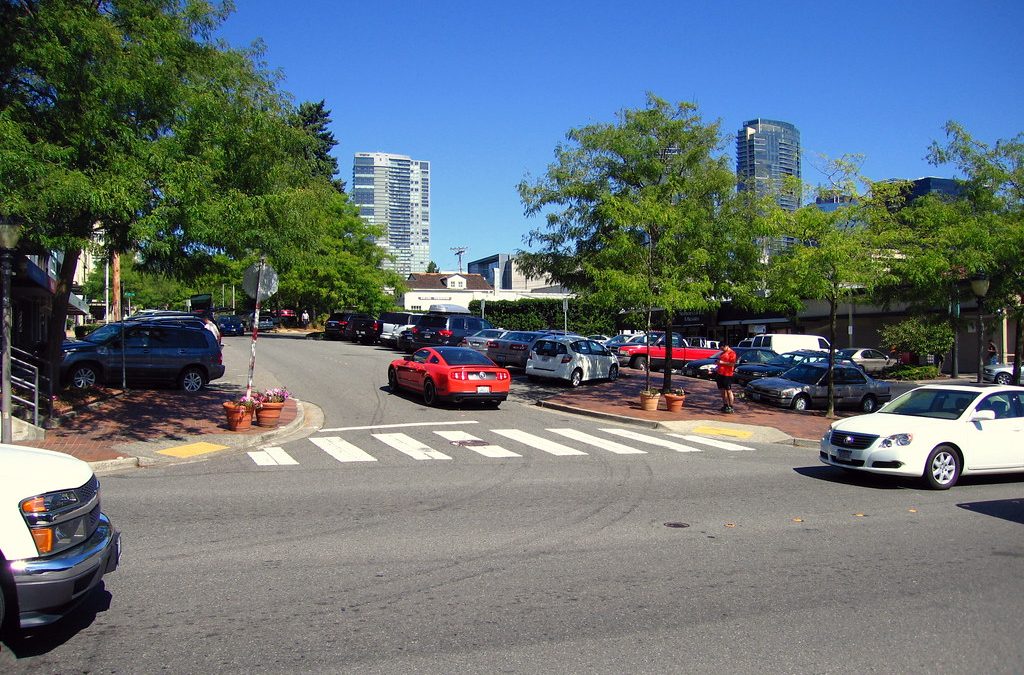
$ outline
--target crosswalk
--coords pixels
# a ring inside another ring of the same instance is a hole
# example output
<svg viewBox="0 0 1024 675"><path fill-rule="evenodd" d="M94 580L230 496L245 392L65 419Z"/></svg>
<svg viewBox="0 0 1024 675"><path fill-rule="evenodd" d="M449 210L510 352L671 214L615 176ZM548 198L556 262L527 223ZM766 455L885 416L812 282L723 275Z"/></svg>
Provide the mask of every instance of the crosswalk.
<svg viewBox="0 0 1024 675"><path fill-rule="evenodd" d="M309 437L308 442L339 463L377 462L383 459L426 461L451 461L467 456L478 456L496 460L522 458L526 453L537 452L559 457L582 456L605 452L617 455L643 455L652 452L697 453L712 449L734 452L753 451L753 447L694 434L669 434L645 433L623 428L600 428L585 432L577 429L557 427L531 431L508 428L466 431L462 429L424 429L396 431L370 426L378 432L358 435L361 446L339 435ZM280 447L267 447L247 453L257 466L293 466L301 463ZM353 429L331 431L351 432Z"/></svg>

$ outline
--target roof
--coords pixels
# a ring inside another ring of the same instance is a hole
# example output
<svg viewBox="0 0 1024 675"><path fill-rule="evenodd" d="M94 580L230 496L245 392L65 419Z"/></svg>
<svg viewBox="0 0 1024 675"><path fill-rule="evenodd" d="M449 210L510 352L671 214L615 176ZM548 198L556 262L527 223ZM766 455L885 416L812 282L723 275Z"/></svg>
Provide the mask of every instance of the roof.
<svg viewBox="0 0 1024 675"><path fill-rule="evenodd" d="M406 284L410 290L494 290L482 275L465 273L413 273L408 276ZM465 279L466 284L464 289L450 289L447 283L448 279L456 276Z"/></svg>

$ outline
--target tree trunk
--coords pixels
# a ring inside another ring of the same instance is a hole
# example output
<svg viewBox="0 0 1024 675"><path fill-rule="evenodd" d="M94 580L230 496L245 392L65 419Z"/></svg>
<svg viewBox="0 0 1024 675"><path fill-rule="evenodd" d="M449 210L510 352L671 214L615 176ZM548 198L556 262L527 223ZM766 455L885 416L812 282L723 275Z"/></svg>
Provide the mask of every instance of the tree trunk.
<svg viewBox="0 0 1024 675"><path fill-rule="evenodd" d="M838 299L833 297L829 299L830 306L829 315L829 356L827 406L826 418L835 418L834 381L835 351L837 313Z"/></svg>
<svg viewBox="0 0 1024 675"><path fill-rule="evenodd" d="M52 388L50 395L60 390L59 367L63 355L62 346L63 342L66 338L66 330L70 293L81 251L78 247L64 250L64 258L60 267L57 283L57 287L54 293L46 333L45 355L47 375Z"/></svg>
<svg viewBox="0 0 1024 675"><path fill-rule="evenodd" d="M121 278L120 255L116 250L110 253L111 268L111 308L110 312L116 322L123 319L121 300ZM109 315L106 320L110 320Z"/></svg>
<svg viewBox="0 0 1024 675"><path fill-rule="evenodd" d="M1014 342L1014 361L1012 375L1012 380L1015 386L1021 386L1021 350L1022 328L1022 319L1024 319L1024 311L1017 311L1015 319Z"/></svg>
<svg viewBox="0 0 1024 675"><path fill-rule="evenodd" d="M672 388L672 367L671 367L673 355L672 348L672 314L668 309L664 310L665 317L665 333L666 337L665 356L665 360L663 376L662 393L669 393ZM650 369L650 358L647 365Z"/></svg>

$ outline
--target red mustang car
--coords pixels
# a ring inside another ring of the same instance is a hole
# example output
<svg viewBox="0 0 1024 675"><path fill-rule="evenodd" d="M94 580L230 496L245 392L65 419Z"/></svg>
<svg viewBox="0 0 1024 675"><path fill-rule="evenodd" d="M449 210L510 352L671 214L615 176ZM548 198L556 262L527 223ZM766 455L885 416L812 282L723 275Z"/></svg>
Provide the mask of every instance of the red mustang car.
<svg viewBox="0 0 1024 675"><path fill-rule="evenodd" d="M487 357L471 348L440 346L421 348L410 355L392 361L388 370L388 380L392 393L401 388L420 393L429 407L443 400L457 403L471 400L484 401L497 407L508 395L511 378L508 370L497 365Z"/></svg>

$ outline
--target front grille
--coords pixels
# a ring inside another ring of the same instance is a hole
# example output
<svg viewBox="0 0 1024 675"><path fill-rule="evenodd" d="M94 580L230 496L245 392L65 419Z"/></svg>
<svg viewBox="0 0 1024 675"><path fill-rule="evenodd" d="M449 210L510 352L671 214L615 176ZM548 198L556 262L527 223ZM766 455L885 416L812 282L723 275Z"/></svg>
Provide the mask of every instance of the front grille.
<svg viewBox="0 0 1024 675"><path fill-rule="evenodd" d="M833 430L830 437L831 443L837 447L852 449L864 449L872 445L878 439L879 435L844 432Z"/></svg>
<svg viewBox="0 0 1024 675"><path fill-rule="evenodd" d="M81 504L90 502L99 490L99 481L94 474L87 483L75 490Z"/></svg>

